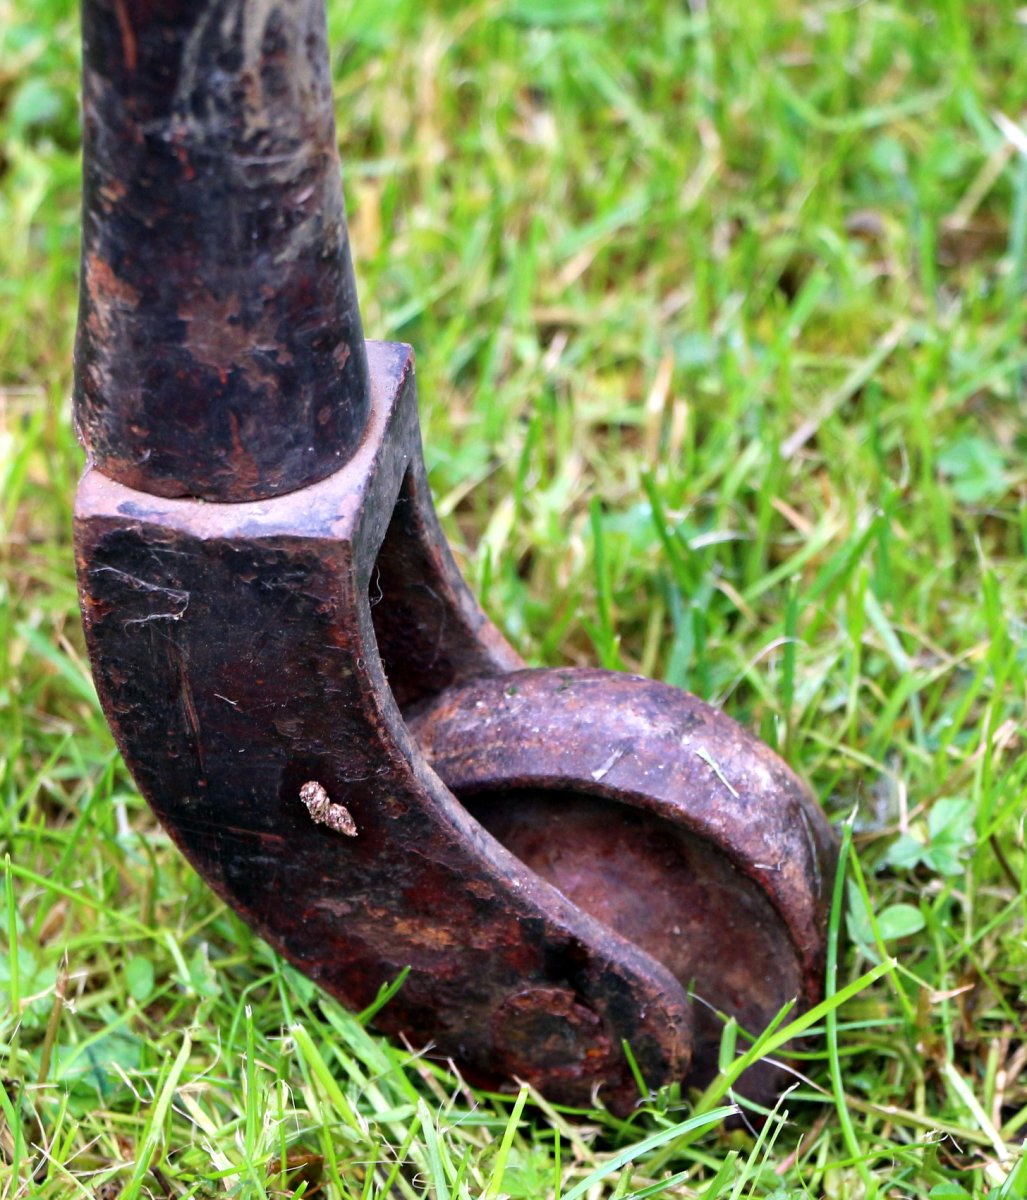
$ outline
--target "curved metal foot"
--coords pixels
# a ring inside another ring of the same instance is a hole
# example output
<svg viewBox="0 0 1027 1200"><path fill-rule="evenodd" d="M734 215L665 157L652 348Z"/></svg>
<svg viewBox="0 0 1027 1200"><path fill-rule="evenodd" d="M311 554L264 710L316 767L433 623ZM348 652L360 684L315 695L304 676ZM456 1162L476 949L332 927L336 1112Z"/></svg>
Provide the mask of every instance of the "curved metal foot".
<svg viewBox="0 0 1027 1200"><path fill-rule="evenodd" d="M376 1024L455 1059L479 1082L526 1078L555 1100L629 1110L638 1094L627 1045L649 1086L710 1077L720 1030L706 1007L693 1013L687 991L756 1032L792 994L808 1005L818 994L833 839L814 805L783 763L727 719L673 688L605 672L528 671L482 613L458 574L434 515L422 462L410 348L363 342L342 205L322 0L199 0L145 6L83 0L85 180L82 298L76 361L76 418L91 457L76 506L76 547L85 630L100 698L123 754L154 811L209 884L280 951L348 1006L365 1007L408 967L409 975ZM746 1086L763 1096L775 1079L753 1074Z"/></svg>
<svg viewBox="0 0 1027 1200"><path fill-rule="evenodd" d="M243 505L199 504L138 493L91 470L81 483L76 524L83 611L97 685L119 746L157 816L210 885L283 954L347 1005L363 1008L407 967L410 976L377 1023L460 1061L476 1079L496 1082L519 1074L559 1101L586 1105L598 1089L611 1105L624 1110L638 1095L622 1043L628 1042L646 1077L658 1082L682 1076L690 1057L690 1017L683 989L668 971L631 943L599 923L531 871L475 822L425 762L392 697L376 647L368 590L404 480L421 473L410 356L406 347L372 346L373 416L367 437L349 465L326 480L288 496ZM410 644L411 684L427 666L447 674L500 669L511 656L468 599L454 606L447 566L409 581L394 613ZM335 827L315 798L345 809L354 836ZM420 596L429 596L428 616L417 617ZM440 603L445 605L445 631L439 640Z"/></svg>

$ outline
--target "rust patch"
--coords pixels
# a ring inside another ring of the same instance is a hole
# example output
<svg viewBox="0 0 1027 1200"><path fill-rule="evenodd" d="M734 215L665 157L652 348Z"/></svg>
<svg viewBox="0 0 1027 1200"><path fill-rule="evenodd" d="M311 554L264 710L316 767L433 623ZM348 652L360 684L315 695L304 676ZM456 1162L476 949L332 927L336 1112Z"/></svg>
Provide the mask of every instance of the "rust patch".
<svg viewBox="0 0 1027 1200"><path fill-rule="evenodd" d="M138 49L134 33L124 0L115 0L117 19L122 41L123 58L127 71L134 73L138 65Z"/></svg>
<svg viewBox="0 0 1027 1200"><path fill-rule="evenodd" d="M128 282L117 275L105 259L94 253L85 257L84 285L90 297L89 328L97 338L113 338L117 330L117 323L120 317L135 310L139 302L139 292Z"/></svg>

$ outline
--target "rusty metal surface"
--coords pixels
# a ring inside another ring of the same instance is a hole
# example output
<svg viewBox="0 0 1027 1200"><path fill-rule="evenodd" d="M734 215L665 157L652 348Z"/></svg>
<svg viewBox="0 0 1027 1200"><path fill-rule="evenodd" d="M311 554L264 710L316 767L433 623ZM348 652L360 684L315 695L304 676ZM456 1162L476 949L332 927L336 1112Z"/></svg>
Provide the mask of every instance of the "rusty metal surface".
<svg viewBox="0 0 1027 1200"><path fill-rule="evenodd" d="M367 364L351 265L336 146L323 0L82 0L84 185L81 304L76 351L76 418L93 463L121 483L157 494L237 501L281 494L323 478L347 461L362 436L369 405Z"/></svg>
<svg viewBox="0 0 1027 1200"><path fill-rule="evenodd" d="M394 702L377 653L368 589L403 480L419 452L409 354L401 347L374 347L375 406L368 438L347 468L304 491L256 504L218 505L163 499L133 491L92 470L83 482L75 515L81 594L93 670L106 713L134 777L162 822L207 881L278 949L345 1004L362 1008L407 966L411 973L377 1024L455 1058L481 1082L526 1077L555 1099L586 1105L596 1088L609 1105L625 1111L638 1095L621 1043L627 1040L648 1078L659 1083L682 1076L690 1057L690 1014L682 987L662 964L582 911L486 834L426 765ZM504 669L512 658L494 633L480 637L485 621L467 594L451 611L441 659L454 679ZM446 595L453 581L424 575L401 586L396 571L381 570L393 583L375 607L397 602L413 662L439 643L435 600L423 625L417 623L419 595ZM312 818L310 782L349 814L355 837Z"/></svg>
<svg viewBox="0 0 1027 1200"><path fill-rule="evenodd" d="M807 790L782 760L730 718L687 693L644 678L595 670L535 670L515 672L450 688L410 717L410 726L429 762L479 822L530 868L587 911L661 961L696 996L694 1066L689 1082L703 1086L715 1074L723 1024L718 1012L736 1017L742 1028L757 1033L794 997L802 1010L820 998L827 910L836 855L834 835ZM762 1066L744 1078L741 1091L766 1101L781 1082L777 1072Z"/></svg>
<svg viewBox="0 0 1027 1200"><path fill-rule="evenodd" d="M76 357L76 418L91 461L76 502L76 554L85 631L99 695L121 751L156 814L209 884L280 951L345 1004L361 1009L408 967L404 984L376 1024L457 1061L477 1083L528 1079L554 1100L629 1110L639 1097L625 1042L650 1087L711 1077L724 1012L756 1033L789 997L809 1006L819 994L834 839L804 787L777 757L728 719L689 695L647 680L599 671L527 671L465 587L435 518L421 452L410 348L363 341L343 215L322 0L84 0L85 182L82 294ZM747 1093L766 1100L780 1081L769 1067L745 1077Z"/></svg>

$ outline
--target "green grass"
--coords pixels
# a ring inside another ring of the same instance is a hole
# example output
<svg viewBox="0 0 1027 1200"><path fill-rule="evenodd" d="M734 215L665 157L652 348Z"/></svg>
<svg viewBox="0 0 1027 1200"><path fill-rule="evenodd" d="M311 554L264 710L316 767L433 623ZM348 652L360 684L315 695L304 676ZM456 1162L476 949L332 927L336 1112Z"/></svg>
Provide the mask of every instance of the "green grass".
<svg viewBox="0 0 1027 1200"><path fill-rule="evenodd" d="M1027 161L1016 126L1027 106L1027 18L1012 0L836 3L634 0L359 0L331 5L340 135L367 332L415 344L432 485L450 537L487 608L529 661L639 669L717 701L782 751L848 831L848 872L836 895L828 998L794 1087L759 1133L725 1129L715 1113L739 1067L726 1046L723 1076L705 1097L657 1097L626 1124L598 1112L573 1120L530 1095L481 1096L417 1053L372 1035L277 958L205 889L154 823L111 745L87 674L77 617L68 521L81 455L70 430L69 391L78 232L77 22L72 0L0 0L0 851L5 857L0 954L0 1196L96 1196L563 1197L1010 1197L1027 1195L1027 961L1024 834L1027 635L1027 346Z"/></svg>

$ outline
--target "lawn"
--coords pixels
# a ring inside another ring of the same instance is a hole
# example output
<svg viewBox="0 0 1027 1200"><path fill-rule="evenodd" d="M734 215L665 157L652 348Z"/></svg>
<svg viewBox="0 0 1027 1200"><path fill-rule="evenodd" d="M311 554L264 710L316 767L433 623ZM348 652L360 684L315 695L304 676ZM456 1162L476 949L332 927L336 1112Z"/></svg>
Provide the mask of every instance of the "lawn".
<svg viewBox="0 0 1027 1200"><path fill-rule="evenodd" d="M375 1036L280 960L211 894L154 822L113 747L90 681L79 627L69 523L82 454L72 434L69 402L78 251L78 28L73 0L0 0L0 843L5 857L0 923L0 1196L61 1197L559 1198L1016 1197L1027 1195L1027 856L1024 845L1027 673L1027 299L1027 12L1013 3L749 0L331 0L339 139L367 334L414 344L431 481L447 532L482 603L529 662L637 670L696 692L761 734L811 785L849 849L833 913L830 993L789 1091L763 1124L729 1128L700 1119L729 1096L735 1061L709 1094L647 1096L631 1120L556 1111L533 1094L481 1095L418 1051Z"/></svg>

